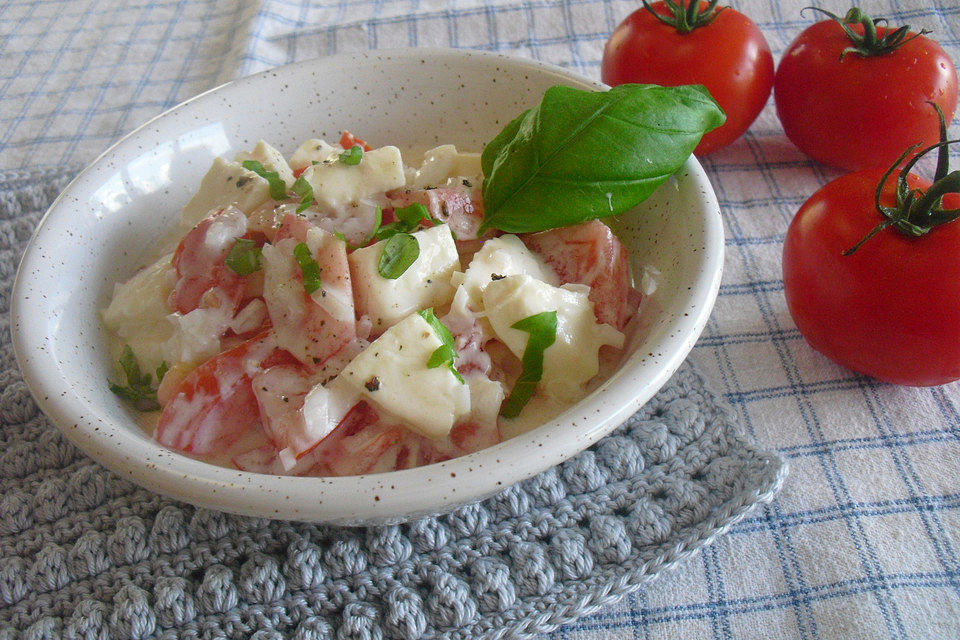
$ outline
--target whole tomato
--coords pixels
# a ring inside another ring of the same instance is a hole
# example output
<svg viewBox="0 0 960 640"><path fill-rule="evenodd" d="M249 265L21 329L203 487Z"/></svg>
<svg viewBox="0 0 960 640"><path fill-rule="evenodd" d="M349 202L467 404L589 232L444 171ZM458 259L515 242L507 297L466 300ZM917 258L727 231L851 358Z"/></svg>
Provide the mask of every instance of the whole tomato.
<svg viewBox="0 0 960 640"><path fill-rule="evenodd" d="M904 168L895 183L888 179L893 170L867 169L842 176L821 188L803 204L786 233L783 254L783 275L787 306L799 330L811 346L839 364L883 381L912 386L938 385L960 379L960 222L954 222L960 202L960 174L946 175L946 154L942 154L934 184L909 172L915 160Z"/></svg>
<svg viewBox="0 0 960 640"><path fill-rule="evenodd" d="M626 83L647 83L668 86L703 84L727 115L725 124L704 136L695 150L696 154L703 155L727 145L742 135L760 113L770 94L774 76L774 64L769 46L761 31L749 18L730 8L716 8L717 1L684 3L668 0L650 4L644 0L644 7L630 14L613 32L605 46L601 68L602 81L611 86Z"/></svg>
<svg viewBox="0 0 960 640"><path fill-rule="evenodd" d="M950 120L955 110L958 96L957 73L952 60L937 43L920 33L909 32L907 27L887 28L883 19L873 20L854 7L843 19L834 15L805 29L787 48L778 66L774 86L776 110L788 138L803 152L817 161L847 170L887 166L908 146L919 143L926 146L938 140L937 124L928 117L927 102L936 102Z"/></svg>

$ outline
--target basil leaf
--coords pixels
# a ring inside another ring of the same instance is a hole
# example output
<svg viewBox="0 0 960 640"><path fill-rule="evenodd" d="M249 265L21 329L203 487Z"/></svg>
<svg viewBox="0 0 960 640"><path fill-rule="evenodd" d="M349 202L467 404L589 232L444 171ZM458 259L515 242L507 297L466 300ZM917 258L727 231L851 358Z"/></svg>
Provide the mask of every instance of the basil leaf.
<svg viewBox="0 0 960 640"><path fill-rule="evenodd" d="M419 256L420 250L418 241L415 237L407 233L398 233L389 238L383 248L378 264L378 274L387 279L398 279Z"/></svg>
<svg viewBox="0 0 960 640"><path fill-rule="evenodd" d="M313 191L312 186L301 174L292 185L291 190L301 198L300 203L296 209L296 213L300 213L307 209L313 202Z"/></svg>
<svg viewBox="0 0 960 640"><path fill-rule="evenodd" d="M322 287L321 270L318 264L314 259L308 246L305 242L300 242L294 247L293 254L301 270L303 278L303 285L306 292L310 295Z"/></svg>
<svg viewBox="0 0 960 640"><path fill-rule="evenodd" d="M662 87L655 85L623 84L604 92L583 91L559 85L546 90L540 105L527 111L511 122L482 150L481 165L485 178L482 188L484 218L479 231L494 228L509 232L534 232L622 213L644 200L686 161L704 134L722 124L726 117L703 86Z"/></svg>
<svg viewBox="0 0 960 640"><path fill-rule="evenodd" d="M357 165L361 162L363 155L363 151L362 147L358 145L354 145L349 149L338 155L341 163L348 165Z"/></svg>
<svg viewBox="0 0 960 640"><path fill-rule="evenodd" d="M432 328L443 344L433 352L427 362L427 368L435 368L441 366L447 366L461 384L465 384L465 380L456 369L453 362L458 355L455 349L455 341L450 331L435 315L432 308L428 308L417 312Z"/></svg>
<svg viewBox="0 0 960 640"><path fill-rule="evenodd" d="M256 245L254 240L238 238L225 259L225 265L240 276L246 276L257 271L261 268L261 250Z"/></svg>
<svg viewBox="0 0 960 640"><path fill-rule="evenodd" d="M280 177L278 173L274 171L268 171L259 161L253 160L246 160L241 164L244 168L257 174L268 182L270 196L275 200L285 200L287 197L286 183Z"/></svg>
<svg viewBox="0 0 960 640"><path fill-rule="evenodd" d="M555 342L557 329L557 311L550 311L532 315L515 323L510 327L530 333L521 361L521 372L509 396L501 408L500 415L506 418L517 417L532 395L543 374L543 359L545 350Z"/></svg>
<svg viewBox="0 0 960 640"><path fill-rule="evenodd" d="M150 374L142 374L132 349L129 345L125 345L118 361L126 379L127 386L112 383L108 386L112 392L122 399L134 405L139 411L152 411L160 408L156 391L152 386L152 379ZM165 362L156 370L158 381L162 379L167 370L167 366Z"/></svg>

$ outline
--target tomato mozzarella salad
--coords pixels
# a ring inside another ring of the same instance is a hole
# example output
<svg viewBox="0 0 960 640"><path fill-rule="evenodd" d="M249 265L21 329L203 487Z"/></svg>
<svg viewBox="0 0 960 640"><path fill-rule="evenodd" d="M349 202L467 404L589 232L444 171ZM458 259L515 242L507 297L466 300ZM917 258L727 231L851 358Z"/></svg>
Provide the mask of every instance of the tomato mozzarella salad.
<svg viewBox="0 0 960 640"><path fill-rule="evenodd" d="M127 385L111 385L118 394L155 410L154 439L168 447L212 462L261 473L300 475L350 475L398 470L445 460L484 448L541 423L583 397L616 363L641 299L633 284L625 250L600 220L518 236L480 229L483 219L481 157L446 144L427 151L418 166L407 166L398 147L373 147L345 132L337 145L313 138L288 158L264 142L230 160L216 159L186 207L169 250L116 288L102 319L113 337Z"/></svg>

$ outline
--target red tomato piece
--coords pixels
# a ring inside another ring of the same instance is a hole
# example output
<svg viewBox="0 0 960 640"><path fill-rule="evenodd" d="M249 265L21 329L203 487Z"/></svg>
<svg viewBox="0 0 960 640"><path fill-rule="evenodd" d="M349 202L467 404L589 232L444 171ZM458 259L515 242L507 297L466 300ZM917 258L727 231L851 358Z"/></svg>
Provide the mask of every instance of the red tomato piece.
<svg viewBox="0 0 960 640"><path fill-rule="evenodd" d="M344 130L340 140L340 146L344 149L348 150L354 146L360 146L364 152L370 151L371 147L362 139L348 131Z"/></svg>
<svg viewBox="0 0 960 640"><path fill-rule="evenodd" d="M853 43L836 21L829 19L814 24L799 34L785 51L777 69L774 87L776 110L788 138L809 157L826 164L848 170L890 166L906 148L913 144L930 145L940 140L937 120L931 117L928 102L937 102L949 122L956 108L958 96L957 72L948 54L934 41L920 34L888 53L864 57L854 52L841 53ZM849 24L858 35L864 32L861 24ZM889 30L879 26L876 33L882 38Z"/></svg>
<svg viewBox="0 0 960 640"><path fill-rule="evenodd" d="M841 365L891 383L921 386L937 385L960 379L960 251L960 223L955 221L934 228L921 237L909 237L891 228L882 230L847 257L841 253L853 247L883 220L874 206L874 194L884 170L870 169L842 176L817 191L801 207L786 233L783 254L783 275L787 306L798 328L811 346ZM891 207L896 202L894 180L889 180L881 196L881 204ZM907 182L910 189L926 189L930 182L911 174ZM950 193L944 198L943 209L960 208L960 197Z"/></svg>
<svg viewBox="0 0 960 640"><path fill-rule="evenodd" d="M742 135L757 117L769 97L774 77L774 64L769 46L757 25L744 15L729 7L725 7L717 13L713 21L684 33L660 20L645 8L636 9L616 28L606 44L601 65L601 77L604 83L612 86L626 83L648 83L669 86L703 84L727 115L725 124L704 136L694 152L699 156L724 147ZM664 2L654 2L651 9L661 16L671 16ZM701 1L701 10L707 5Z"/></svg>
<svg viewBox="0 0 960 640"><path fill-rule="evenodd" d="M598 219L579 224L531 234L523 234L519 236L526 246L545 260L555 271L563 284L578 283L590 286L589 298L594 304L594 311L598 320L622 330L636 311L640 301L640 293L632 287L628 253L610 229Z"/></svg>
<svg viewBox="0 0 960 640"><path fill-rule="evenodd" d="M276 351L276 344L267 332L213 357L186 375L173 396L163 408L154 436L161 444L183 452L205 455L224 454L233 443L260 419L260 413L251 384L251 371L255 371L259 364Z"/></svg>

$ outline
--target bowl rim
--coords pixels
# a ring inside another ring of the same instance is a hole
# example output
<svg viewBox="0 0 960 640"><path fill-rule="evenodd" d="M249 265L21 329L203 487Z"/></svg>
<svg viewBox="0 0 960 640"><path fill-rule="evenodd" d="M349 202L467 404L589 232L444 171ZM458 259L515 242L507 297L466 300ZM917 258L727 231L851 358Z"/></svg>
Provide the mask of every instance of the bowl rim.
<svg viewBox="0 0 960 640"><path fill-rule="evenodd" d="M58 374L51 351L42 347L47 336L25 320L28 306L25 281L33 266L43 266L40 254L48 221L62 211L71 193L82 186L106 161L145 134L152 124L230 87L256 86L265 76L290 73L290 69L312 65L348 64L379 57L460 60L468 58L492 59L536 73L549 73L572 85L600 90L607 86L549 63L492 52L423 48L408 48L345 53L293 63L218 85L151 118L106 149L68 184L41 218L21 258L11 297L11 333L15 356L31 393L43 412L77 446L91 458L132 481L161 494L199 506L243 515L335 524L365 524L391 522L449 510L458 505L473 502L540 473L572 457L619 426L657 392L683 362L703 330L718 294L723 266L724 236L717 198L700 163L691 155L681 171L699 187L705 201L703 270L690 291L696 303L687 315L676 319L676 328L663 338L671 344L657 363L658 369L638 393L628 394L628 376L610 377L600 388L554 419L516 438L462 457L409 470L344 477L270 476L216 466L169 450L153 440L133 437L123 425L110 425L116 433L109 437L81 413L82 402L68 393L50 393L70 382ZM573 413L589 423L577 425ZM602 417L590 423L590 415Z"/></svg>

